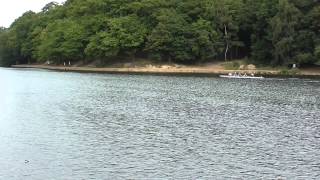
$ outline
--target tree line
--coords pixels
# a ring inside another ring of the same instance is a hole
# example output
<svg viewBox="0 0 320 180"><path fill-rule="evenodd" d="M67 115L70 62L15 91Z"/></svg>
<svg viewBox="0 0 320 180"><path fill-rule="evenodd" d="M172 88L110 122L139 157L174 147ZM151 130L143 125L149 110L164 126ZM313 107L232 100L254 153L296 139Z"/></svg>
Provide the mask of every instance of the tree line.
<svg viewBox="0 0 320 180"><path fill-rule="evenodd" d="M9 28L0 28L0 64L5 67L13 64L38 63L49 61L59 64L65 61L76 61L83 60L88 62L98 60L105 62L123 57L132 59L139 58L154 59L164 62L175 62L189 64L199 63L211 60L228 60L248 57L253 63L257 64L277 66L295 63L300 64L312 64L320 60L320 1L315 0L182 0L68 0L62 4L54 2L48 4L38 13L28 11L13 22Z"/></svg>

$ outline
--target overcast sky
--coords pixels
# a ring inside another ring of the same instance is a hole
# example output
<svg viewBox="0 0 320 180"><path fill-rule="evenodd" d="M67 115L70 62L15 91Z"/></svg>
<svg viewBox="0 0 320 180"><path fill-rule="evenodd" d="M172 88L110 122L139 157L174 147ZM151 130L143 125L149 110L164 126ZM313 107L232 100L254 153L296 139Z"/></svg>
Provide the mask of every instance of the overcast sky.
<svg viewBox="0 0 320 180"><path fill-rule="evenodd" d="M39 12L46 4L53 1L58 2L60 3L66 1L64 0L0 0L0 26L7 27L9 27L12 22L19 17L25 12L29 10L31 10L35 12Z"/></svg>

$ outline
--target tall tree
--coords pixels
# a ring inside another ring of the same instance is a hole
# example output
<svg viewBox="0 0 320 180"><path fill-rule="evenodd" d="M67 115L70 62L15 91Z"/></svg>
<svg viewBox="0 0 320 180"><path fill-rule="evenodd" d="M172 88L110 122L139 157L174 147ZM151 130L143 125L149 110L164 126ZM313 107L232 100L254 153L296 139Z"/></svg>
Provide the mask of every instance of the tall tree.
<svg viewBox="0 0 320 180"><path fill-rule="evenodd" d="M296 30L299 20L300 17L301 19L301 12L291 3L287 0L279 0L278 8L278 12L275 17L272 18L271 23L272 36L272 40L274 51L274 61L271 63L275 65L280 64L289 64L293 57L294 43L295 43L294 38L296 34Z"/></svg>
<svg viewBox="0 0 320 180"><path fill-rule="evenodd" d="M92 38L86 49L86 54L90 57L97 57L102 58L103 56L108 57L113 57L119 55L119 53L123 53L130 56L134 59L135 53L141 46L145 42L146 34L147 30L142 22L138 18L137 16L124 16L126 17L116 18L110 19L108 25L107 30L99 32L94 36Z"/></svg>
<svg viewBox="0 0 320 180"><path fill-rule="evenodd" d="M86 38L85 29L80 25L76 22L71 20L61 20L51 23L42 31L40 39L40 44L37 48L37 56L41 61L52 60L61 63L62 61L71 60L75 60L82 59L84 54L83 53L85 46Z"/></svg>

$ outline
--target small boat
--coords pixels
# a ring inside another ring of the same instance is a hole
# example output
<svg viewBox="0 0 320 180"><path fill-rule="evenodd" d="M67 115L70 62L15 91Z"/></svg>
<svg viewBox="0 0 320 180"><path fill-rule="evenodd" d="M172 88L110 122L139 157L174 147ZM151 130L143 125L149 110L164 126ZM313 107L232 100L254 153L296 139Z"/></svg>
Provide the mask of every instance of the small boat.
<svg viewBox="0 0 320 180"><path fill-rule="evenodd" d="M251 76L238 74L233 74L231 73L227 75L220 75L219 77L223 78L238 79L263 79L265 78L261 76L259 77L255 76L252 74Z"/></svg>

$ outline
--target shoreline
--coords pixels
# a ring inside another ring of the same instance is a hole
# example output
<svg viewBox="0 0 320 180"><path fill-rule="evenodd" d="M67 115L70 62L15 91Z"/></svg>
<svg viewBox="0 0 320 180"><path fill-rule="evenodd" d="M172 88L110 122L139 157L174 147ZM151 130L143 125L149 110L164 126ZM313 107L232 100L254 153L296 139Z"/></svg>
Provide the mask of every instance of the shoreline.
<svg viewBox="0 0 320 180"><path fill-rule="evenodd" d="M302 70L297 74L282 74L281 70L228 70L206 67L181 67L179 68L175 67L159 68L161 67L154 68L142 67L122 68L118 68L106 67L102 68L94 67L88 67L82 66L78 67L72 66L65 66L67 67L62 66L40 65L30 65L24 64L26 65L12 65L11 68L26 68L41 69L57 71L75 72L86 73L94 73L117 74L140 74L163 75L188 75L193 76L191 75L198 76L217 76L234 72L247 73L254 73L258 76L275 77L301 77L320 78L320 71L318 72L310 71L306 70Z"/></svg>

